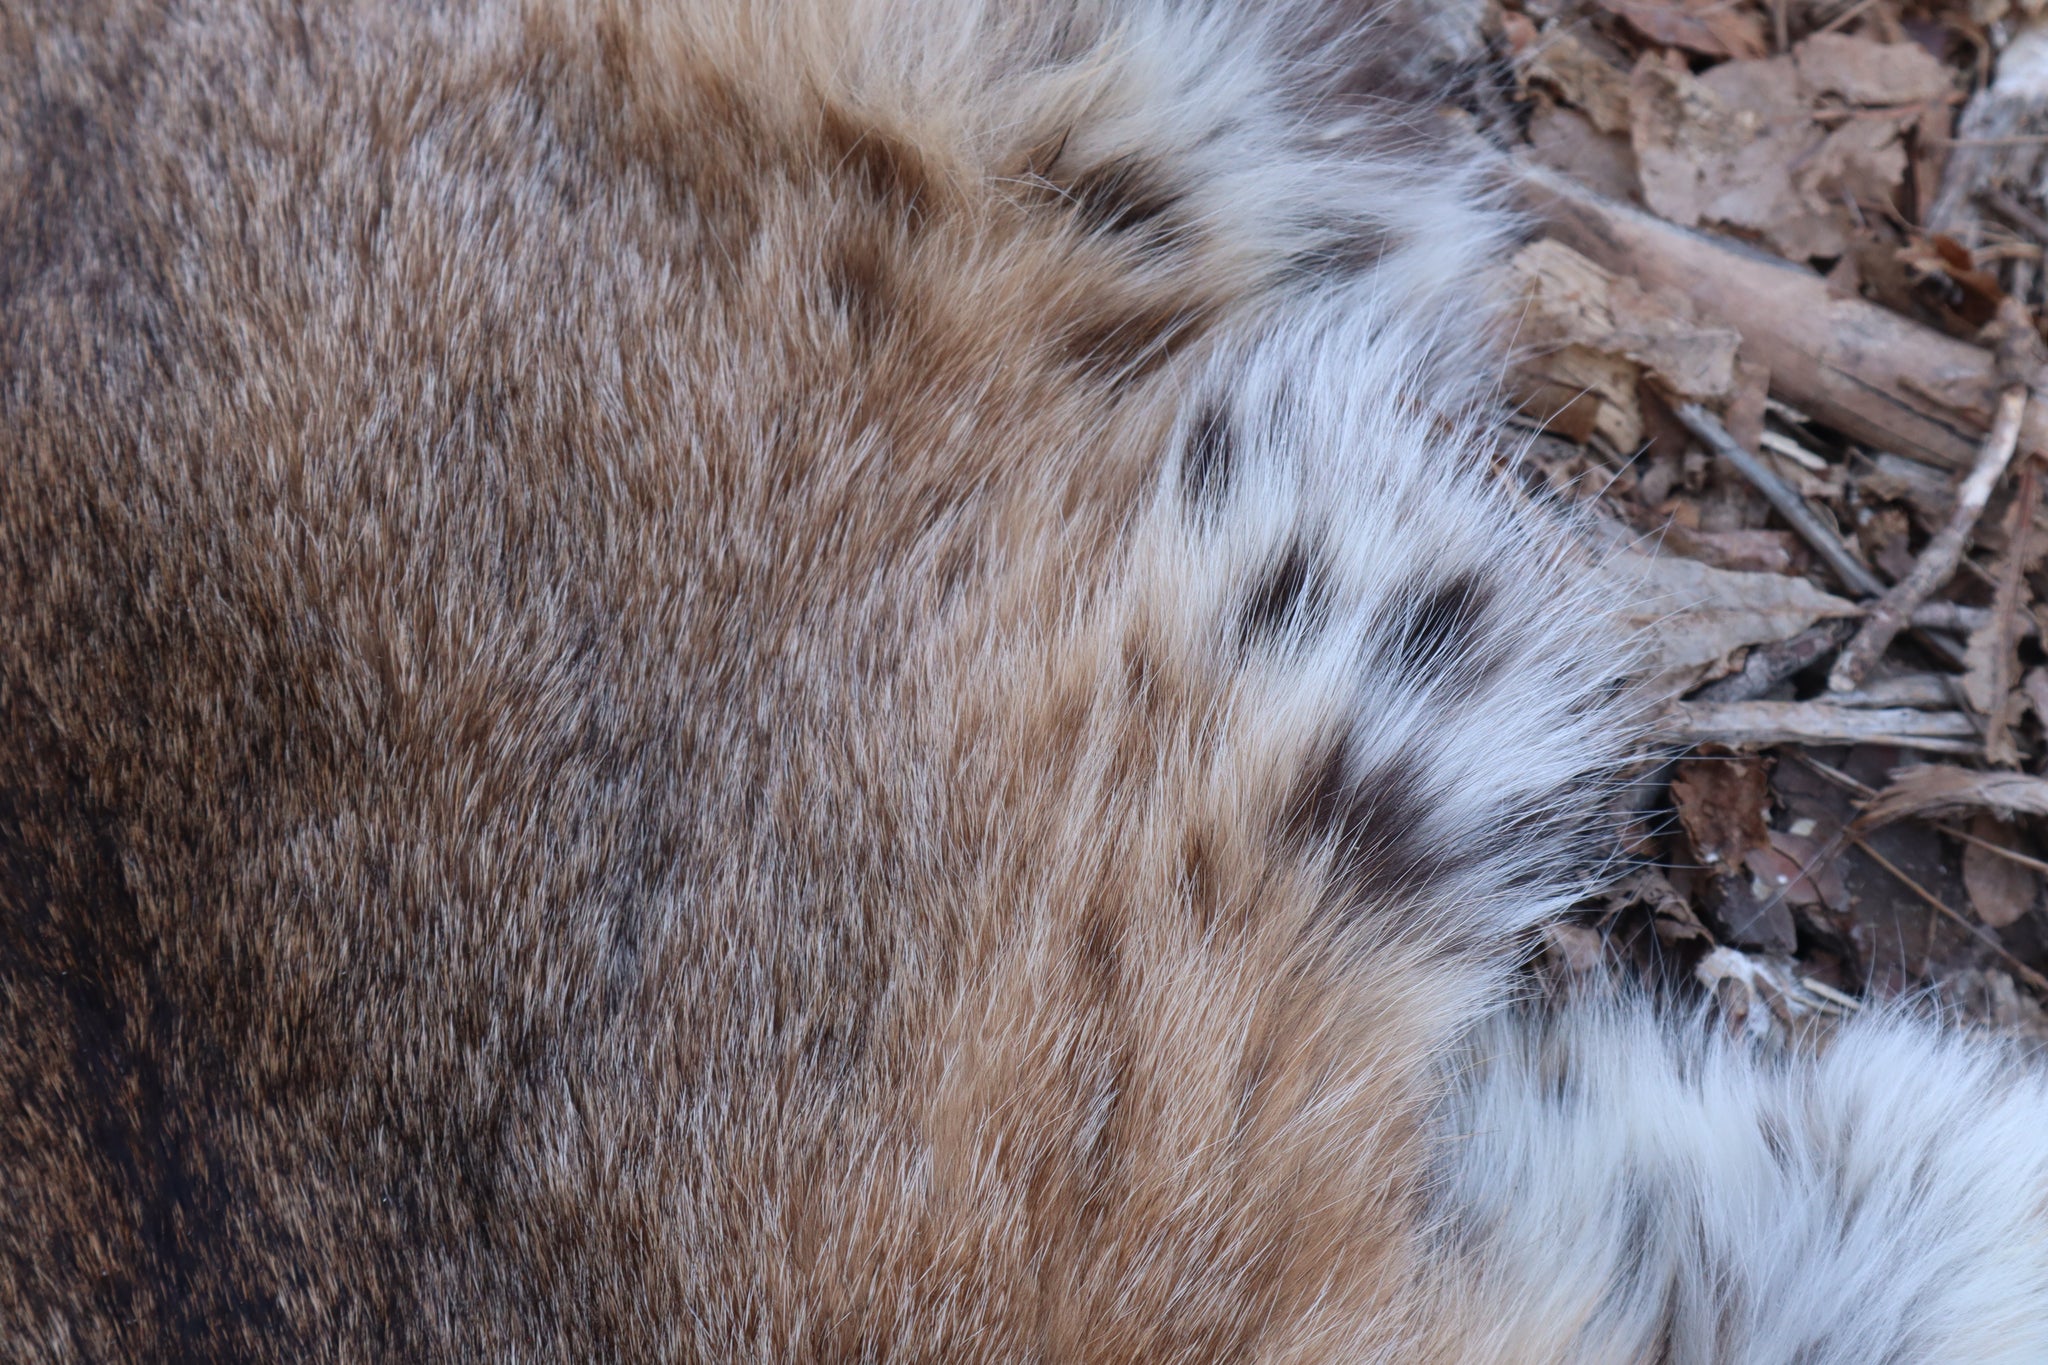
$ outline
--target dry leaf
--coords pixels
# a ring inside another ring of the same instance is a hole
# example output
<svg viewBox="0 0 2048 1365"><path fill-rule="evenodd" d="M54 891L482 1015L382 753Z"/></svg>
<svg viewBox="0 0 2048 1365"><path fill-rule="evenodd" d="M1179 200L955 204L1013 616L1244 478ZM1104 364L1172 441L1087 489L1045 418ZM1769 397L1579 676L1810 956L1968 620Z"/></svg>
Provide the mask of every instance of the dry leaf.
<svg viewBox="0 0 2048 1365"><path fill-rule="evenodd" d="M1671 785L1673 800L1680 820L1702 864L1727 873L1739 866L1752 851L1768 846L1769 781L1765 765L1761 759L1711 756L1681 762Z"/></svg>
<svg viewBox="0 0 2048 1365"><path fill-rule="evenodd" d="M1564 922L1546 925L1542 932L1545 947L1568 974L1582 975L1598 970L1604 959L1604 941L1597 931L1584 925Z"/></svg>
<svg viewBox="0 0 2048 1365"><path fill-rule="evenodd" d="M1888 205L1896 199L1907 169L1901 129L1914 118L1908 109L1893 117L1858 116L1830 130L1814 118L1820 92L1804 79L1794 57L1724 63L1698 76L1654 56L1645 56L1631 75L1631 131L1645 202L1664 218L1688 226L1712 222L1759 233L1789 259L1844 255L1857 229L1854 204ZM1822 75L1840 81L1822 62Z"/></svg>
<svg viewBox="0 0 2048 1365"><path fill-rule="evenodd" d="M1729 64L1699 77L1647 56L1632 75L1632 135L1645 201L1658 214L1684 227L1717 222L1762 233L1781 254L1793 259L1842 253L1847 239L1834 204L1811 202L1793 177L1793 168L1805 165L1828 136L1811 118L1790 58Z"/></svg>
<svg viewBox="0 0 2048 1365"><path fill-rule="evenodd" d="M1996 693L2001 657L2007 646L2005 633L1999 620L1994 615L1969 634L1965 660L1966 672L1961 680L1962 693L1970 708L1980 715L1988 715L2004 699Z"/></svg>
<svg viewBox="0 0 2048 1365"><path fill-rule="evenodd" d="M2048 727L2048 670L2034 668L2025 675L2022 690L2036 718L2044 727Z"/></svg>
<svg viewBox="0 0 2048 1365"><path fill-rule="evenodd" d="M2005 814L2048 815L2048 780L2014 773L1976 771L1952 766L1931 764L1894 771L1892 784L1866 807L1858 823L1867 828L1882 825L1908 816L1984 810Z"/></svg>
<svg viewBox="0 0 2048 1365"><path fill-rule="evenodd" d="M1734 9L1721 0L1598 0L1602 8L1620 17L1651 41L1711 56L1726 57L1760 57L1767 50L1761 26L1754 16Z"/></svg>
<svg viewBox="0 0 2048 1365"><path fill-rule="evenodd" d="M1687 559L1623 553L1615 556L1602 567L1614 581L1616 598L1628 605L1614 615L1623 629L1637 633L1646 645L1648 672L1669 687L1704 681L1735 666L1732 656L1750 646L1790 639L1822 619L1858 615L1860 607L1824 592L1802 578L1721 570Z"/></svg>
<svg viewBox="0 0 2048 1365"><path fill-rule="evenodd" d="M1625 135L1601 133L1579 110L1545 102L1532 113L1528 129L1530 151L1537 160L1610 199L1628 203L1639 196L1639 185L1633 148Z"/></svg>
<svg viewBox="0 0 2048 1365"><path fill-rule="evenodd" d="M1523 341L1531 347L1577 345L1630 361L1657 378L1664 389L1695 402L1718 403L1733 394L1736 379L1735 358L1741 337L1731 329L1706 326L1693 319L1689 303L1675 296L1652 295L1633 280L1615 275L1561 243L1544 238L1523 249L1510 264L1526 308L1522 324Z"/></svg>
<svg viewBox="0 0 2048 1365"><path fill-rule="evenodd" d="M1765 530L1703 532L1674 525L1665 532L1665 545L1672 552L1725 570L1762 573L1781 576L1791 573L1801 561L1798 538L1793 533Z"/></svg>
<svg viewBox="0 0 2048 1365"><path fill-rule="evenodd" d="M2022 756L2012 734L2028 700L2013 684L2017 677L2015 632L2011 618L1992 612L1981 626L1969 632L1965 654L1965 672L1959 682L1965 700L1973 711L1993 722L1987 726L1987 760L2001 766L2016 766Z"/></svg>
<svg viewBox="0 0 2048 1365"><path fill-rule="evenodd" d="M2033 909L2039 894L2039 878L2033 870L1976 843L1965 843L1962 858L1962 877L1974 909L1983 923L1999 929L2012 924ZM1978 840L2009 847L2011 828L1991 815L1981 813L1972 821L1971 832Z"/></svg>
<svg viewBox="0 0 2048 1365"><path fill-rule="evenodd" d="M1627 76L1567 31L1552 31L1532 47L1522 69L1525 80L1548 88L1567 104L1583 112L1597 130L1610 134L1626 133L1629 126L1629 89Z"/></svg>
<svg viewBox="0 0 2048 1365"><path fill-rule="evenodd" d="M1714 878L1706 889L1706 905L1714 925L1719 929L1722 941L1746 949L1788 956L1797 949L1797 929L1790 908L1774 887L1746 875Z"/></svg>
<svg viewBox="0 0 2048 1365"><path fill-rule="evenodd" d="M1770 847L1752 853L1746 862L1751 872L1779 893L1789 905L1826 906L1839 912L1848 910L1850 902L1841 867L1820 841L1776 829L1770 833Z"/></svg>
<svg viewBox="0 0 2048 1365"><path fill-rule="evenodd" d="M1946 98L1951 89L1950 76L1943 63L1914 43L1889 44L1840 33L1819 33L1796 45L1792 55L1803 83L1812 93L1837 95L1852 104L1886 107Z"/></svg>
<svg viewBox="0 0 2048 1365"><path fill-rule="evenodd" d="M1823 202L1831 206L1846 200L1878 205L1893 203L1903 182L1907 161L1898 124L1885 119L1856 119L1830 132L1797 171L1795 181L1810 203Z"/></svg>
<svg viewBox="0 0 2048 1365"><path fill-rule="evenodd" d="M1664 874L1656 868L1644 866L1626 876L1606 893L1606 913L1610 918L1632 907L1643 907L1650 912L1658 939L1668 944L1709 940L1710 936L1686 899L1678 893Z"/></svg>

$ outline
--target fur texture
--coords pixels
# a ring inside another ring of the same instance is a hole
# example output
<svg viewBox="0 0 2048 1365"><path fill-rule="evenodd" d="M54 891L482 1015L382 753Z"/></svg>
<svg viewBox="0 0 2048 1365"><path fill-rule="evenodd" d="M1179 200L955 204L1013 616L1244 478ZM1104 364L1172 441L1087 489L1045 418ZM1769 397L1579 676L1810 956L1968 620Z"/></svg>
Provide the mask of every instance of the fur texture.
<svg viewBox="0 0 2048 1365"><path fill-rule="evenodd" d="M1570 545L1490 481L1488 264L1505 226L1420 97L1432 10L1156 0L494 0L444 4L29 0L0 21L0 551L0 1076L0 1342L17 1359L555 1358L910 1361L1789 1360L2027 1356L2042 1329L2040 1083L1892 1023L1798 1073L1726 1051L1686 1063L1689 1023L1508 1022L1460 1086L1445 1067L1501 1003L1517 940L1575 890L1617 744L1625 652L1604 634ZM1902 1215L1809 1257L1849 1169ZM1932 1122L1974 1112L1899 1150L1844 1137L1830 1116L1907 1109ZM1957 1058L1948 1093L1916 1107L1882 1080L1893 1058ZM1710 1102L1727 1110L1726 1142L1625 1116ZM1765 1285L1836 1308L1811 1332L1760 1306ZM1752 1245L1741 1236L1781 1194L1798 1221ZM1880 1313L1842 1287L1883 1280L1912 1291Z"/></svg>

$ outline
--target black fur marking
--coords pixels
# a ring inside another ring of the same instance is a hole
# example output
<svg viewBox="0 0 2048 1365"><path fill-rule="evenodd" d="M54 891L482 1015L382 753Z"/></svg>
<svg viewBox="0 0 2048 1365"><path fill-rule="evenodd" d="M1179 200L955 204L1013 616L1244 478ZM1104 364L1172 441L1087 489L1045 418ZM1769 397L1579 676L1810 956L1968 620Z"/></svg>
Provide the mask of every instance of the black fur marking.
<svg viewBox="0 0 2048 1365"><path fill-rule="evenodd" d="M873 242L848 242L826 264L825 281L828 297L859 339L873 340L885 331L896 310L893 287L885 254Z"/></svg>
<svg viewBox="0 0 2048 1365"><path fill-rule="evenodd" d="M1455 876L1482 855L1479 849L1442 848L1428 833L1429 817L1438 800L1425 783L1429 763L1394 755L1360 773L1352 774L1344 745L1339 743L1308 767L1287 809L1283 832L1290 841L1301 847L1329 847L1334 851L1332 900L1326 914L1339 928L1358 922L1363 916L1409 902L1433 883ZM1430 931L1447 940L1434 945L1447 951L1457 946L1448 941L1455 926L1433 925Z"/></svg>
<svg viewBox="0 0 2048 1365"><path fill-rule="evenodd" d="M1062 357L1090 378L1106 382L1139 381L1167 363L1175 346L1201 330L1208 319L1175 303L1164 302L1134 305L1123 311L1100 314L1080 322L1062 340Z"/></svg>
<svg viewBox="0 0 2048 1365"><path fill-rule="evenodd" d="M293 1343L273 1268L292 1265L291 1247L245 1176L216 1146L223 1127L243 1119L226 1082L227 1058L209 1035L208 1022L234 1023L230 1009L206 1023L188 1016L165 978L164 949L144 922L109 821L76 789L64 794L0 788L0 988L7 1045L0 1047L0 1087L43 1112L44 1132L71 1131L91 1176L58 1194L109 1215L101 1230L108 1252L92 1290L92 1316L113 1315L148 1359L199 1361L228 1358L236 1331L260 1334L288 1357L310 1351L310 1343ZM24 1310L45 1321L84 1307L61 1298L80 1270L60 1258L54 1279L13 1280L36 1288ZM259 1249L266 1244L281 1254L266 1265ZM223 980L223 997L236 995L235 983Z"/></svg>
<svg viewBox="0 0 2048 1365"><path fill-rule="evenodd" d="M1214 509L1227 497L1237 461L1237 437L1228 411L1216 402L1203 407L1195 418L1183 451L1180 474L1183 499L1193 509Z"/></svg>
<svg viewBox="0 0 2048 1365"><path fill-rule="evenodd" d="M1100 164L1081 173L1063 188L1080 221L1090 230L1129 235L1143 230L1157 249L1168 250L1179 244L1185 235L1185 227L1169 220L1167 216L1179 201L1179 196L1163 186L1156 171L1137 159L1126 156Z"/></svg>
<svg viewBox="0 0 2048 1365"><path fill-rule="evenodd" d="M1316 245L1289 258L1286 269L1289 275L1305 281L1350 279L1371 272L1389 255L1398 251L1403 245L1386 225L1361 220L1327 225Z"/></svg>
<svg viewBox="0 0 2048 1365"><path fill-rule="evenodd" d="M1411 676L1470 686L1477 659L1478 625L1495 597L1495 590L1475 571L1465 570L1442 582L1417 577L1398 593L1391 610L1395 633L1389 649Z"/></svg>
<svg viewBox="0 0 2048 1365"><path fill-rule="evenodd" d="M837 169L859 181L873 200L891 211L912 231L922 226L928 217L933 197L933 185L921 154L909 144L881 130L860 125L838 109L828 109L822 124L823 139Z"/></svg>
<svg viewBox="0 0 2048 1365"><path fill-rule="evenodd" d="M1327 615L1328 585L1325 570L1314 550L1300 541L1292 542L1259 580L1246 603L1239 626L1240 645L1247 646L1260 639L1271 639L1292 628L1307 632L1319 628Z"/></svg>

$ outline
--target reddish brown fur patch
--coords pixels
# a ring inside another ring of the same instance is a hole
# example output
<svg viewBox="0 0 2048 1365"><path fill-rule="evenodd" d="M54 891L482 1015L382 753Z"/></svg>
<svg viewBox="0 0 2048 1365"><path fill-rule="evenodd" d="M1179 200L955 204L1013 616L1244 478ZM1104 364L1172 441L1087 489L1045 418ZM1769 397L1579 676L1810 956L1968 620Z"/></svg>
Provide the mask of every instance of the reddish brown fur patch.
<svg viewBox="0 0 2048 1365"><path fill-rule="evenodd" d="M245 0L165 23L156 7L49 2L0 16L0 178L24 188L0 219L0 975L0 1165L21 1197L0 1206L0 1355L299 1359L307 1355L659 1358L1308 1359L1402 1295L1420 1175L1414 1136L1435 1035L1403 959L1347 966L1314 934L1323 865L1270 834L1279 768L1244 758L1216 733L1234 681L1187 632L1125 630L1132 526L1163 471L1168 361L1197 344L1247 287L1194 260L1170 287L1133 278L1128 241L1171 217L1164 188L1110 172L1074 188L1098 234L826 93L831 53L800 73L689 41L698 7L574 11ZM1362 848L1357 807L1311 795L1307 822ZM1220 487L1230 460L1213 447L1196 488Z"/></svg>

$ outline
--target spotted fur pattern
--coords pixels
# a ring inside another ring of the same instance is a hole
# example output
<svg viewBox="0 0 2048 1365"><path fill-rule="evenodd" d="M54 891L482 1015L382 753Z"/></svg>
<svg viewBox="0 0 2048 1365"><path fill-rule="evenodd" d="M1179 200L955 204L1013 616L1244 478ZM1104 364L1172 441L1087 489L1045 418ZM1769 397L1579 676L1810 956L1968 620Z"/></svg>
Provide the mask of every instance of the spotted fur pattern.
<svg viewBox="0 0 2048 1365"><path fill-rule="evenodd" d="M21 0L0 25L0 1078L0 1352L12 1359L398 1359L1217 1361L1787 1359L1955 1358L1988 1238L2039 1237L2039 1087L1965 1058L1949 1110L1996 1092L1983 1132L2015 1149L1926 1177L1915 1217L1835 1258L1868 1278L1929 1266L1892 1316L1836 1313L1827 1339L1726 1325L1819 1261L1791 1234L1759 1262L1705 1205L1724 1157L1820 1218L1845 1161L1903 1180L1901 1157L1783 1112L1803 1084L1852 1104L1883 1072L1845 1060L1793 1079L1729 1052L1682 1062L1687 1023L1494 1022L1519 941L1581 885L1626 727L1625 650L1605 634L1579 551L1489 478L1494 324L1486 281L1507 227L1424 91L1437 9L1285 0ZM1770 1141L1682 1151L1652 1125L1617 1186L1580 1181L1630 1105L1700 1103L1710 1080ZM2001 1341L2024 1359L2048 1291L2020 1259ZM1934 1050L1905 1024L1857 1046ZM1911 1170L1947 1170L1931 1134Z"/></svg>

